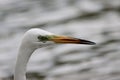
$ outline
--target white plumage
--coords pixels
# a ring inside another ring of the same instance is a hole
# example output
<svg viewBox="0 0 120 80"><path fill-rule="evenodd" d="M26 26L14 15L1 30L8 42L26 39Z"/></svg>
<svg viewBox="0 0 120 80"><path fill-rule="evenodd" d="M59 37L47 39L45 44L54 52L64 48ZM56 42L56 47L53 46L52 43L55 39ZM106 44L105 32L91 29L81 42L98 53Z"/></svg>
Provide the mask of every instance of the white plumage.
<svg viewBox="0 0 120 80"><path fill-rule="evenodd" d="M14 76L14 80L26 80L26 75L25 77L26 71L26 67L29 59L32 53L38 48L45 47L43 46L51 45L55 43L68 43L75 44L73 43L78 44L88 44L92 45L96 43L89 41L81 39L71 37L56 35L54 34L41 29L35 28L33 29L28 30L26 33L25 33L21 42L21 46L20 44L17 60L16 63Z"/></svg>

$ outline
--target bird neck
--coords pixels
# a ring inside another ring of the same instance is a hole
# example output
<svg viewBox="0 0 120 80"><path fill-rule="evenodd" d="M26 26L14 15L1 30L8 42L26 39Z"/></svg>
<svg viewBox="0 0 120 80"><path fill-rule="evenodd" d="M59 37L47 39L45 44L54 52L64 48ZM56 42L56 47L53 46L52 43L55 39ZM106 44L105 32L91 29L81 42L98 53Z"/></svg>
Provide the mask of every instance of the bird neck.
<svg viewBox="0 0 120 80"><path fill-rule="evenodd" d="M16 66L15 67L14 80L26 80L26 67L28 62L31 55L34 51L35 49L34 48L32 49L28 47L26 47L23 43L20 47L17 59Z"/></svg>

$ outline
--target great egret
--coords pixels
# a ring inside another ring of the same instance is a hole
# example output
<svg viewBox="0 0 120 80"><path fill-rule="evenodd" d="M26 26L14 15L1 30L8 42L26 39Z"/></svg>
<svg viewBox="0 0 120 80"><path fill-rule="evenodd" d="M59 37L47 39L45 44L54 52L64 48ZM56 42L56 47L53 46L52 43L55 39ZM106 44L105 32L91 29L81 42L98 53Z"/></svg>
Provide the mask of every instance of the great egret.
<svg viewBox="0 0 120 80"><path fill-rule="evenodd" d="M35 28L33 29L31 29L27 31L24 35L19 49L19 53L17 59L16 65L15 67L14 80L26 80L26 75L25 77L26 71L26 69L27 63L32 53L38 48L45 47L43 46L51 45L55 43L63 43L78 44L84 44L93 45L96 43L89 41L85 40L71 37L63 36L54 34L41 29Z"/></svg>

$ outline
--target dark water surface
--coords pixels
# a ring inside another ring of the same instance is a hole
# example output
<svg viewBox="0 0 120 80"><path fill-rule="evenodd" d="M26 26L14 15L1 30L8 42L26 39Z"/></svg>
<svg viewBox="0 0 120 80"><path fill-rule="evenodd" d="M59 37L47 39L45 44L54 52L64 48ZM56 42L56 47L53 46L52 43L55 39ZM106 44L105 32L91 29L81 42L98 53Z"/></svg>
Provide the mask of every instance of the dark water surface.
<svg viewBox="0 0 120 80"><path fill-rule="evenodd" d="M120 44L120 0L4 0L0 0L0 56L0 80L11 80L13 79L13 75L15 64L17 53L17 52L21 38L25 31L26 31L31 28L41 28L46 30L57 34L61 34L86 39L93 41L97 43L95 46L78 45L74 45L70 44L64 45L48 46L48 47L36 50L32 56L28 64L27 70L27 74L28 80L120 80Z"/></svg>

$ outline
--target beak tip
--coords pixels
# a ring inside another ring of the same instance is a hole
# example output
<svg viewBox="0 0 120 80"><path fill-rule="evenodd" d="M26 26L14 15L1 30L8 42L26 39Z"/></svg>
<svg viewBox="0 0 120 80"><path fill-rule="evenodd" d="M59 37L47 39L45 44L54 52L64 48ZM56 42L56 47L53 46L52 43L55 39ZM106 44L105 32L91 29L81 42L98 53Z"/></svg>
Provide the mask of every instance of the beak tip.
<svg viewBox="0 0 120 80"><path fill-rule="evenodd" d="M81 38L80 43L81 44L86 44L91 45L95 45L97 43L90 41L86 40L82 40Z"/></svg>
<svg viewBox="0 0 120 80"><path fill-rule="evenodd" d="M96 45L96 43L95 42L91 42L88 44L92 45Z"/></svg>

